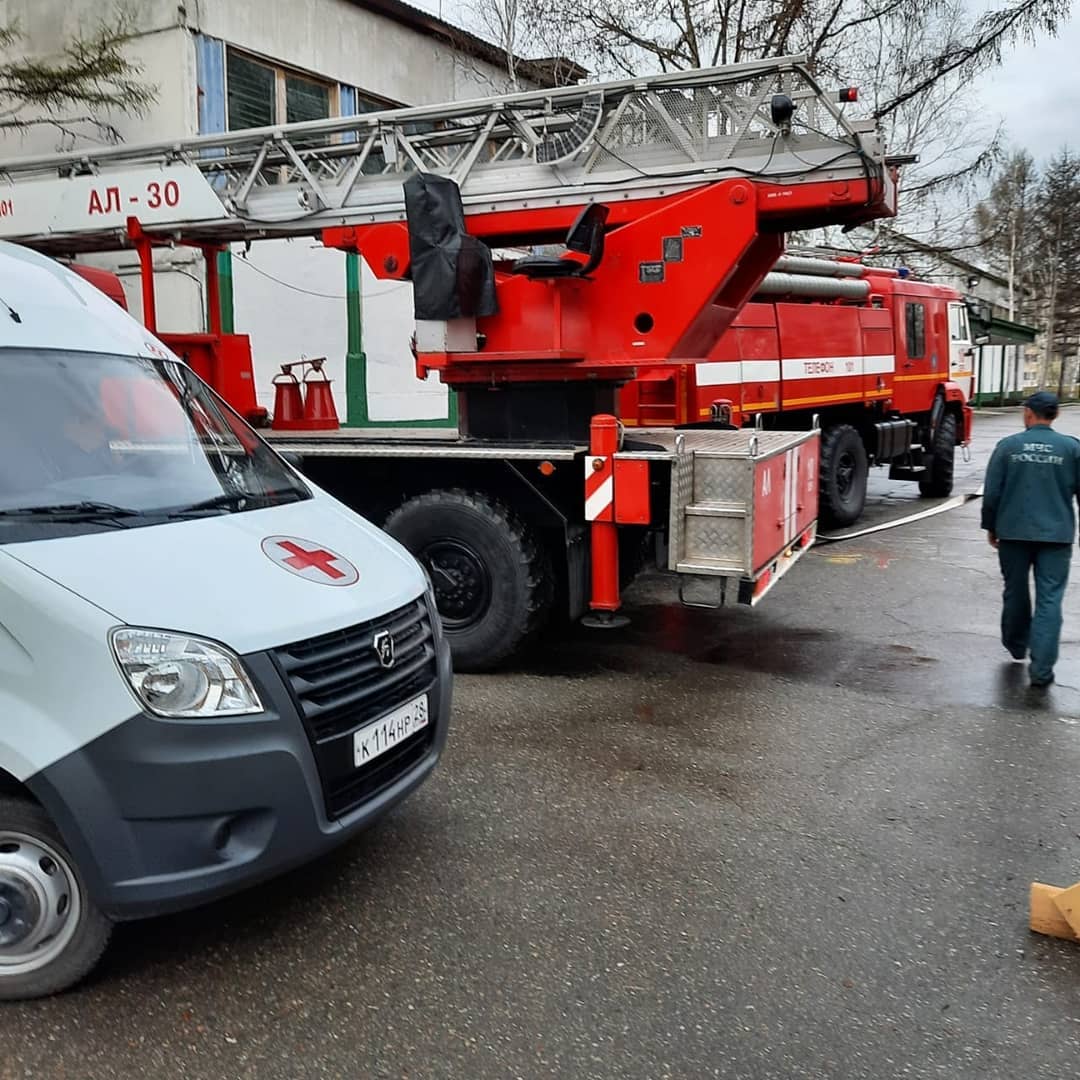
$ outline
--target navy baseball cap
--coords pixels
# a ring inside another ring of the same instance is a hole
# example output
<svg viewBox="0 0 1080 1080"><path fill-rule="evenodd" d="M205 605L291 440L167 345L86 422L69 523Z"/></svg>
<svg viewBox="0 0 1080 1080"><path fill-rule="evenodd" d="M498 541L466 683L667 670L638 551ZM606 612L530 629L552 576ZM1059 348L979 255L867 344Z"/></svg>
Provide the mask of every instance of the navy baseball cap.
<svg viewBox="0 0 1080 1080"><path fill-rule="evenodd" d="M1059 401L1057 395L1049 391L1042 390L1033 394L1025 400L1024 405L1029 408L1038 416L1056 415L1059 410Z"/></svg>

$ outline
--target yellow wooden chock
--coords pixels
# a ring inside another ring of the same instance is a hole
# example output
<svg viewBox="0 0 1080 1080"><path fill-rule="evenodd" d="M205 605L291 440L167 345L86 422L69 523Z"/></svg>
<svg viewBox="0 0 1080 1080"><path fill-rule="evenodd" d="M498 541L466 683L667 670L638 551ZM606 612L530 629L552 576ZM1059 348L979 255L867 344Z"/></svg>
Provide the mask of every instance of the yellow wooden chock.
<svg viewBox="0 0 1080 1080"><path fill-rule="evenodd" d="M1080 943L1080 883L1068 888L1061 888L1034 881L1030 891L1030 929L1038 933Z"/></svg>

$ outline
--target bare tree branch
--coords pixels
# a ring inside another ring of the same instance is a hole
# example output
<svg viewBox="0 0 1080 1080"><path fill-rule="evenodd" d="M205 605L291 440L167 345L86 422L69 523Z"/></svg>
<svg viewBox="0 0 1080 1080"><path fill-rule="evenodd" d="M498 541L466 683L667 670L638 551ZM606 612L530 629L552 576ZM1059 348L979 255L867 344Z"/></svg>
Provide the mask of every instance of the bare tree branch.
<svg viewBox="0 0 1080 1080"><path fill-rule="evenodd" d="M25 127L44 122L70 135L72 131L64 129L72 122L60 118L61 113L74 105L96 110L111 110L143 114L156 99L156 87L143 82L144 68L124 51L139 31L131 9L120 6L110 19L102 20L89 32L68 41L58 55L47 57L16 56L0 62L0 115L7 117L1 126L9 128ZM0 26L0 47L7 52L18 49L23 43L23 35L17 21ZM88 120L107 133L115 134L115 128L91 116Z"/></svg>
<svg viewBox="0 0 1080 1080"><path fill-rule="evenodd" d="M923 73L902 91L877 109L875 115L880 118L887 115L952 73L971 72L973 67L990 60L1000 59L1001 49L1020 35L1030 35L1036 26L1052 32L1056 30L1059 20L1069 12L1068 0L1020 0L1010 7L987 12L976 22L973 37L967 41L949 41L939 55L925 57L919 66Z"/></svg>

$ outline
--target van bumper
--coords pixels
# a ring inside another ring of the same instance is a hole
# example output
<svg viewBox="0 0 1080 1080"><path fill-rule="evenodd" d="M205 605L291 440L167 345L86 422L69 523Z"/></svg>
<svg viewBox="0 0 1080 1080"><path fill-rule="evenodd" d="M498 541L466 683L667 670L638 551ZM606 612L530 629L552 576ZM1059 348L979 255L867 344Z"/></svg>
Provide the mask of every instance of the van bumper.
<svg viewBox="0 0 1080 1080"><path fill-rule="evenodd" d="M448 646L440 633L436 639L435 675L428 688L430 739L363 802L331 820L312 744L289 689L270 652L243 657L267 707L263 714L224 721L170 722L139 713L27 781L27 786L51 815L75 859L96 904L114 920L127 920L172 912L214 900L281 873L333 849L379 819L423 782L438 761L446 740L451 707L451 666Z"/></svg>

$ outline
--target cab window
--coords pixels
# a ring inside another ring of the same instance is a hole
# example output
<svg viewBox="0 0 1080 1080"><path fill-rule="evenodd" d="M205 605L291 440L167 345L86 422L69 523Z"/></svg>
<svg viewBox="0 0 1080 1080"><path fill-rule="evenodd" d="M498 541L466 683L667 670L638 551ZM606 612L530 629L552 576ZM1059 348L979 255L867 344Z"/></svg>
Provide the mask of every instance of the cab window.
<svg viewBox="0 0 1080 1080"><path fill-rule="evenodd" d="M926 347L925 336L925 307L924 303L908 302L905 306L905 319L907 354L912 359L924 357Z"/></svg>
<svg viewBox="0 0 1080 1080"><path fill-rule="evenodd" d="M954 304L949 307L950 340L954 342L970 342L970 337L967 310L965 306L960 304Z"/></svg>

